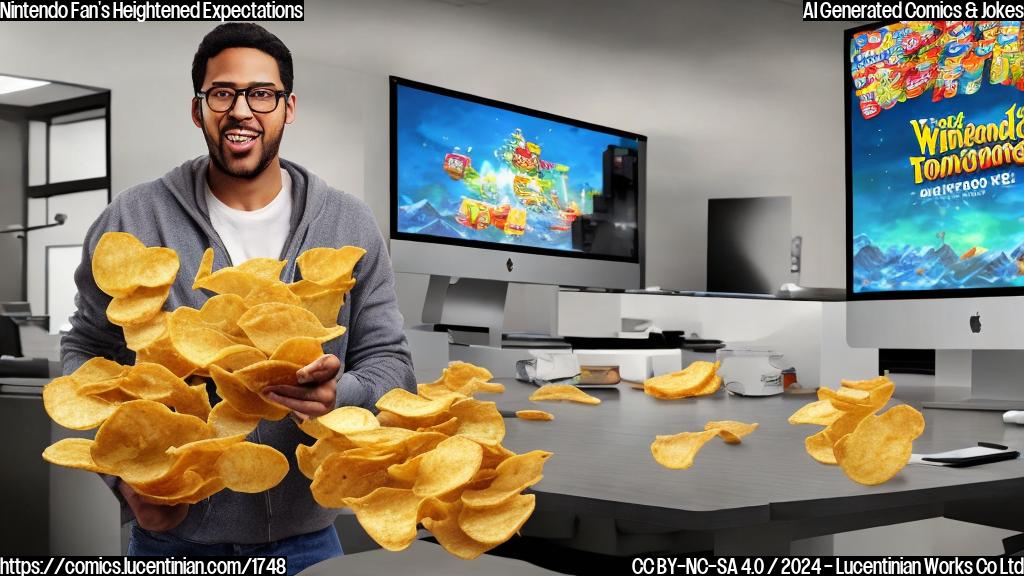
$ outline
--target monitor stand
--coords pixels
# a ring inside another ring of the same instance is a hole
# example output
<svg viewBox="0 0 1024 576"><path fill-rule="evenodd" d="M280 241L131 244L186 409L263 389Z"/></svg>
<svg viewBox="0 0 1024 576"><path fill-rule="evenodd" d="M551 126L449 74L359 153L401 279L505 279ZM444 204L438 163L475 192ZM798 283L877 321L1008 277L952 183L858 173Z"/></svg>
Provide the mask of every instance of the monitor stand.
<svg viewBox="0 0 1024 576"><path fill-rule="evenodd" d="M424 304L422 321L427 324L473 327L486 329L487 334L482 343L493 348L503 348L503 334L512 333L553 336L557 333L557 306L558 286L526 285L493 280L485 280L436 275L430 275Z"/></svg>
<svg viewBox="0 0 1024 576"><path fill-rule="evenodd" d="M970 353L970 366L957 366L957 370L970 373L970 396L956 401L933 401L923 403L925 408L1001 411L1016 410L1024 410L1024 350L975 350ZM937 364L936 377L939 384L941 366Z"/></svg>

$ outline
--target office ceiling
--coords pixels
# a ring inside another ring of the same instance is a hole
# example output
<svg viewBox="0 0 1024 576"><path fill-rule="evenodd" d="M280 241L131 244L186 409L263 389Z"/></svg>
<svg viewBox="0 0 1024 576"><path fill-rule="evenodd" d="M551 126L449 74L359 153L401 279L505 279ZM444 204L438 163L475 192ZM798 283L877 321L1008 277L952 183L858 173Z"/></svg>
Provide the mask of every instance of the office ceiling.
<svg viewBox="0 0 1024 576"><path fill-rule="evenodd" d="M49 84L29 89L0 95L0 105L27 107L78 97L99 92L99 90L75 85L54 82Z"/></svg>

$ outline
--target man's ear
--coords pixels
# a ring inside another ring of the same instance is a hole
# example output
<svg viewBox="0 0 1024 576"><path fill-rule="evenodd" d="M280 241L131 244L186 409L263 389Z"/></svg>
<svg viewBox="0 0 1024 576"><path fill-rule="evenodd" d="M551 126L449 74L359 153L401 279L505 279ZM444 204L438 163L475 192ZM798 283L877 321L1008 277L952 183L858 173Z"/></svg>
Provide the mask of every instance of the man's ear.
<svg viewBox="0 0 1024 576"><path fill-rule="evenodd" d="M297 99L296 95L293 93L291 93L286 100L286 114L285 123L290 124L294 122L295 116L295 111Z"/></svg>
<svg viewBox="0 0 1024 576"><path fill-rule="evenodd" d="M198 98L193 98L191 102L191 114L193 122L196 127L202 128L202 109L201 111L202 100Z"/></svg>

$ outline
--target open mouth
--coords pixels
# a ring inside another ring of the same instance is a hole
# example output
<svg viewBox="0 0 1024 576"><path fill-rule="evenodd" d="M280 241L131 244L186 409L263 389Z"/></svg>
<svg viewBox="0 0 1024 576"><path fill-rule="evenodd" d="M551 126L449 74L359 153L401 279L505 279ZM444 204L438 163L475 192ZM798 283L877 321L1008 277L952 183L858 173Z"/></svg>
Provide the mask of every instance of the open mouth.
<svg viewBox="0 0 1024 576"><path fill-rule="evenodd" d="M260 136L259 132L248 130L233 129L224 133L224 140L231 151L235 153L243 153L251 149L255 144Z"/></svg>

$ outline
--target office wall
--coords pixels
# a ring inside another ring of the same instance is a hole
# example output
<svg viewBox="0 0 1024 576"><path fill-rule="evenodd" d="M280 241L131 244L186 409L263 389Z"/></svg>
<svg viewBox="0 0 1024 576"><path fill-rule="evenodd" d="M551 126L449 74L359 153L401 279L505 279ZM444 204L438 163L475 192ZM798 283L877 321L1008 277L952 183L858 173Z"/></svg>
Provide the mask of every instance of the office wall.
<svg viewBox="0 0 1024 576"><path fill-rule="evenodd" d="M24 121L0 118L0 227L11 225L24 225L24 166L26 133L27 129ZM15 238L15 234L0 234L0 260L5 268L19 270L22 264L22 241ZM0 301L24 300L21 274L2 274L0 278Z"/></svg>

